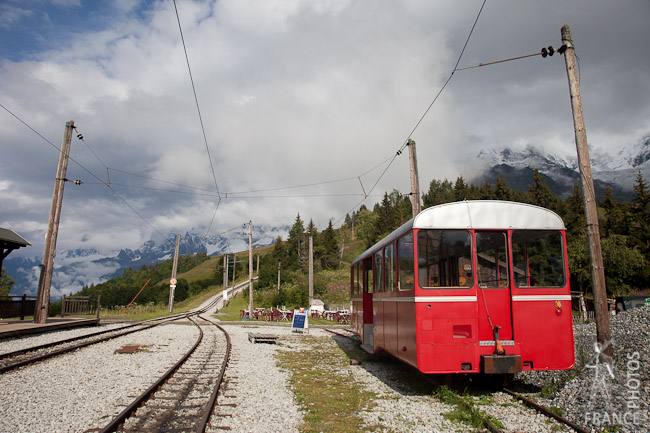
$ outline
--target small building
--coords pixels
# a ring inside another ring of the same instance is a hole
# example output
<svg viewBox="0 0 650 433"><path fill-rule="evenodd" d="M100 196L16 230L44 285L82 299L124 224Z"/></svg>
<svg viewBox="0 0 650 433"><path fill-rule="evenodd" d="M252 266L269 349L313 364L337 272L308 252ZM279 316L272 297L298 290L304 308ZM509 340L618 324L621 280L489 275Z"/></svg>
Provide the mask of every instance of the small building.
<svg viewBox="0 0 650 433"><path fill-rule="evenodd" d="M0 271L2 268L2 263L5 257L13 251L22 247L31 246L31 243L26 240L19 235L15 232L9 229L0 228Z"/></svg>
<svg viewBox="0 0 650 433"><path fill-rule="evenodd" d="M321 315L323 313L325 309L324 302L318 299L314 299L311 304L310 307L310 312L318 311Z"/></svg>

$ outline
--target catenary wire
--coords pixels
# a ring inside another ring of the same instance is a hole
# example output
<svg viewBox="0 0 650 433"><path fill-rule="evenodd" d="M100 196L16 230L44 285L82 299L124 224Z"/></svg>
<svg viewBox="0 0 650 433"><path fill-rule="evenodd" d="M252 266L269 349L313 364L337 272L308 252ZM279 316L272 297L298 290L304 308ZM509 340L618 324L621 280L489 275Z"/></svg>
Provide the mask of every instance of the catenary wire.
<svg viewBox="0 0 650 433"><path fill-rule="evenodd" d="M147 220L125 199L109 185L105 183L97 176L69 155L67 155L68 159L74 163L100 182L109 188L113 193L116 196L122 201L139 217L157 233L164 237L165 236ZM0 107L1 107L25 126L53 147L61 154L62 150L28 124L22 119L2 104L0 102Z"/></svg>
<svg viewBox="0 0 650 433"><path fill-rule="evenodd" d="M212 172L213 178L217 192L220 196L219 187L217 181L215 172L209 148L206 134L196 91L195 85L192 74L188 55L181 24L176 3L176 0L173 0L174 7L177 20L182 43L187 65L197 110L205 145Z"/></svg>

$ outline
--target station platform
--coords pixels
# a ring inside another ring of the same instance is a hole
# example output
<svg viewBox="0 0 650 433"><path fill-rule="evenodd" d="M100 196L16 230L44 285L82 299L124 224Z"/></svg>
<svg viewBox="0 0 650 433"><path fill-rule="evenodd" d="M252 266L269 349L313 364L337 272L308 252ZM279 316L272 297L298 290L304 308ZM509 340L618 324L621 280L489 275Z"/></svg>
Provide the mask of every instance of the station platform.
<svg viewBox="0 0 650 433"><path fill-rule="evenodd" d="M48 318L46 324L38 324L28 320L0 320L0 339L7 338L13 338L28 335L53 331L56 330L87 326L96 326L100 323L98 318Z"/></svg>

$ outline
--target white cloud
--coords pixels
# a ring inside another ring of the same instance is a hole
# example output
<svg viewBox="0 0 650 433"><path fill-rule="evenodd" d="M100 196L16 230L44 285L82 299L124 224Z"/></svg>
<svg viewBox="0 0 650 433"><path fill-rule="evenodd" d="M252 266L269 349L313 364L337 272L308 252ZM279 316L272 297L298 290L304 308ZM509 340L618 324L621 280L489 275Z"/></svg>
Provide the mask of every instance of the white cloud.
<svg viewBox="0 0 650 433"><path fill-rule="evenodd" d="M251 1L235 0L177 2L213 168L209 162L172 2L118 2L110 10L116 16L102 18L106 24L99 30L83 30L52 44L64 48L34 54L29 60L0 60L0 102L58 147L66 121L73 119L89 148L74 137L71 155L83 168L70 161L67 178L84 180L81 187L67 185L58 245L63 249L92 246L98 249L135 247L154 234L208 229L218 198L166 192L147 188L182 190L180 186L156 182L152 178L214 191L213 167L221 192L231 194L222 202L209 232L213 234L249 220L268 226L291 224L297 213L324 228L329 218L340 219L361 200L363 191L371 188L387 165L360 176L396 153L448 77L478 12L479 4L450 2L391 2L332 0ZM650 8L645 0L631 1L625 9L607 2L577 2L568 7L557 0L550 3L487 4L465 52L461 66L527 54L550 44L559 45L560 25L570 23L579 48L587 130L592 146L609 149L631 142L650 132L648 57L638 55L650 41L645 22ZM417 142L421 189L434 178L470 177L479 149L534 145L550 152L573 152L573 130L563 57L537 58L455 73L450 83L411 137ZM1 109L0 218L30 239L42 239L48 216L58 152L5 111ZM372 194L393 190L410 191L407 153L396 158ZM350 181L237 195L232 193L317 183L351 177ZM147 222L99 182L108 181L104 164L110 168L112 186Z"/></svg>

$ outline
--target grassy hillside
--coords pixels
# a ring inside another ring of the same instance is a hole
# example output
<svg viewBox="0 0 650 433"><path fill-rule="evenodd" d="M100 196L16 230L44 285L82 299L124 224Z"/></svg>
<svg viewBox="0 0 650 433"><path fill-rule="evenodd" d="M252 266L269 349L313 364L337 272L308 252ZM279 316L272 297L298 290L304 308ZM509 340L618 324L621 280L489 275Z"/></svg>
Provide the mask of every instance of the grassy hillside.
<svg viewBox="0 0 650 433"><path fill-rule="evenodd" d="M128 269L122 276L97 285L86 287L75 295L86 296L101 296L102 309L101 318L117 318L139 320L167 315L169 291L169 279L171 275L172 259L150 266L143 266L140 270ZM204 254L179 257L174 307L174 312L186 311L199 305L206 299L222 290L224 256L209 257ZM319 289L316 298L320 298L325 304L334 308L347 308L349 301L348 289L350 270L350 262L365 249L362 242L358 240L350 240L350 229L337 229L338 246L343 249L342 261L339 269L321 269L317 264L314 276L315 287ZM302 294L295 302L296 306L286 302L287 308L306 306L308 271L294 271L292 283L282 283L282 290L293 290ZM277 285L275 277L273 283L265 287L258 283L255 288L255 306L271 306L277 294ZM237 282L248 280L248 250L235 253L238 265L235 275ZM272 261L273 245L253 249L253 265L256 272L258 253L262 261ZM61 302L51 304L50 314L59 314ZM232 267L228 276L232 277Z"/></svg>

